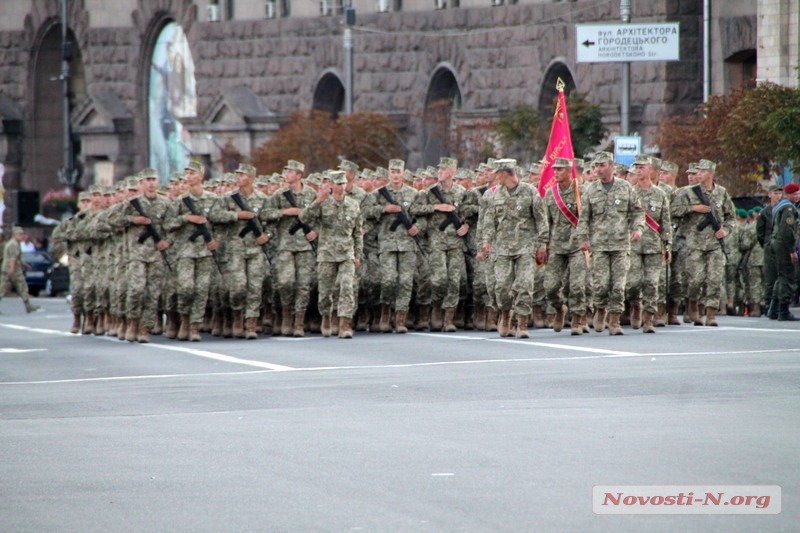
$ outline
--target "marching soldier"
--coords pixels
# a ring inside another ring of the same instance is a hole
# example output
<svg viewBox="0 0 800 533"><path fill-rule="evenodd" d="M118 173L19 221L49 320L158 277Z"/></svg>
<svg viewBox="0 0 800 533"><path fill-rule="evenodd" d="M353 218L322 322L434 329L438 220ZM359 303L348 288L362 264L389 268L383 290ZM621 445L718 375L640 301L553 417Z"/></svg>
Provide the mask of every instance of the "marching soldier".
<svg viewBox="0 0 800 533"><path fill-rule="evenodd" d="M12 231L12 238L5 244L3 252L2 273L0 277L0 301L9 289L13 288L22 300L24 304L27 314L36 311L40 308L31 303L26 283L24 277L23 271L27 266L22 260L22 254L20 243L26 236L25 231L20 227L14 227Z"/></svg>

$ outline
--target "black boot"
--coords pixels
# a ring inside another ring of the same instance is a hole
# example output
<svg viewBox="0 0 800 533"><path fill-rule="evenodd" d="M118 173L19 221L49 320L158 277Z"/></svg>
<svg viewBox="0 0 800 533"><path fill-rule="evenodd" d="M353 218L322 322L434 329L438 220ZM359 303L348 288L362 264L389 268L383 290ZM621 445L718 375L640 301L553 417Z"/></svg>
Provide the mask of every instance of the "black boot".
<svg viewBox="0 0 800 533"><path fill-rule="evenodd" d="M800 320L792 314L789 308L789 304L788 303L784 304L780 304L780 308L777 319L779 321L795 321Z"/></svg>
<svg viewBox="0 0 800 533"><path fill-rule="evenodd" d="M773 297L770 301L769 307L766 316L771 320L775 320L778 318L779 310L779 306L777 300Z"/></svg>

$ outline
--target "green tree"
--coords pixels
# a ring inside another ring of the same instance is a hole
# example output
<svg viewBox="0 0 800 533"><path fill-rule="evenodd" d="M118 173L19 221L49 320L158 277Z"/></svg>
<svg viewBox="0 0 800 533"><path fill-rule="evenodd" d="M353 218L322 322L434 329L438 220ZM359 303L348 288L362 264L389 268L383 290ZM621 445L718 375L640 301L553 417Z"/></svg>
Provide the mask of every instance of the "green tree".
<svg viewBox="0 0 800 533"><path fill-rule="evenodd" d="M526 104L521 104L512 109L508 114L497 120L494 127L505 153L515 156L519 159L530 160L539 159L546 149L549 133L549 124L545 124L539 112L534 108Z"/></svg>

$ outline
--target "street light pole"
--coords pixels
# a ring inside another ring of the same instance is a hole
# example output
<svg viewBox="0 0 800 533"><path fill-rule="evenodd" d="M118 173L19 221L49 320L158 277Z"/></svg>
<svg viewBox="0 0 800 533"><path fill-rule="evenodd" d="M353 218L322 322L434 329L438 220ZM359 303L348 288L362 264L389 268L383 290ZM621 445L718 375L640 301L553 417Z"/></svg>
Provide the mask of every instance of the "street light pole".
<svg viewBox="0 0 800 533"><path fill-rule="evenodd" d="M622 78L620 116L621 122L620 127L622 136L628 136L630 129L630 62L624 62L622 65ZM630 23L631 19L631 0L620 0L620 8L621 18L623 23Z"/></svg>
<svg viewBox="0 0 800 533"><path fill-rule="evenodd" d="M352 112L353 92L353 47L352 28L355 24L355 9L349 5L345 10L345 26L343 34L344 59L345 81L345 91L344 114L349 116Z"/></svg>
<svg viewBox="0 0 800 533"><path fill-rule="evenodd" d="M63 125L63 149L64 165L59 171L59 180L70 192L75 184L76 173L73 164L73 151L71 133L69 101L70 81L70 63L72 59L72 53L71 44L68 40L67 0L60 0L60 12L62 36L62 51L61 74L59 78L62 83Z"/></svg>

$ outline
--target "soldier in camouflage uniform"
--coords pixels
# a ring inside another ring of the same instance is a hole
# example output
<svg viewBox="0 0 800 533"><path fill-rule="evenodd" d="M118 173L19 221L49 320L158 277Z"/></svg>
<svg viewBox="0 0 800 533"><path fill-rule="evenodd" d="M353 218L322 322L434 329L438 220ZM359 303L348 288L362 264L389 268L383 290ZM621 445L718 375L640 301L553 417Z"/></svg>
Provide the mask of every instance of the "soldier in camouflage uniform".
<svg viewBox="0 0 800 533"><path fill-rule="evenodd" d="M359 205L361 211L362 233L366 230L364 215L364 209L369 195L360 187L356 185L356 178L358 174L359 168L356 163L346 160L342 160L339 165L338 169L345 172L345 177L347 181L345 188L345 194L350 198L354 199ZM363 289L362 275L365 273L363 267L366 263L362 247L362 255L360 258L360 263L356 270L354 285L356 308L356 316L352 319L355 324L361 323L362 328L366 330L366 325L368 318L368 307L361 304L360 294ZM338 322L333 314L331 320L332 330L332 334L336 334L338 327Z"/></svg>
<svg viewBox="0 0 800 533"><path fill-rule="evenodd" d="M655 323L656 327L664 327L668 321L671 325L680 325L677 316L677 303L675 307L674 312L670 314L670 301L679 301L681 292L680 285L680 277L674 265L675 260L674 247L675 241L674 236L675 225L672 221L673 239L672 262L662 265L659 281L659 304ZM663 160L658 175L657 186L666 193L667 200L670 204L676 190L675 183L678 171L678 165L674 162ZM669 280L670 287L666 287Z"/></svg>
<svg viewBox="0 0 800 533"><path fill-rule="evenodd" d="M353 337L352 319L356 309L355 288L356 269L360 266L360 258L363 252L362 220L359 201L346 195L345 188L348 182L344 171L332 171L324 178L314 203L302 211L300 219L317 229L319 246L317 254L319 289L318 305L322 318L321 333L328 338L333 332L332 323L334 302L338 300L337 312L338 318L338 337L348 339Z"/></svg>
<svg viewBox="0 0 800 533"><path fill-rule="evenodd" d="M294 227L302 210L312 204L317 195L312 188L303 184L302 177L305 167L302 163L290 159L284 169L284 179L287 187L272 196L262 217L262 221L276 223L276 281L274 285L278 293L282 309L281 334L287 336L303 337L305 333L305 316L316 274L315 265L316 261L311 243L318 236L313 230L306 235L302 230L297 230L292 234L288 233ZM292 207L286 196L294 196L299 207Z"/></svg>
<svg viewBox="0 0 800 533"><path fill-rule="evenodd" d="M69 331L74 334L80 333L85 312L83 304L84 300L84 284L81 265L83 259L81 242L76 238L75 228L85 217L91 203L88 192L81 192L78 196L78 206L79 212L61 223L54 232L52 239L65 243L70 267L70 305L73 315L73 323Z"/></svg>
<svg viewBox="0 0 800 533"><path fill-rule="evenodd" d="M656 170L649 155L637 155L633 166L637 177L638 197L644 212L646 226L642 238L631 244L631 262L627 277L626 286L628 298L631 303L631 326L636 329L641 326L644 333L655 333L654 321L659 305L663 298L659 291L659 277L664 265L671 261L671 249L672 231L669 210L669 203L666 193L655 185L656 177Z"/></svg>
<svg viewBox="0 0 800 533"><path fill-rule="evenodd" d="M403 225L398 223L398 213L405 212L408 216L408 210L415 200L418 193L414 188L403 183L404 161L392 158L389 162L389 183L385 187L372 192L364 213L365 218L378 226L378 237L380 273L380 297L381 311L378 329L385 334L391 332L391 319L392 311L396 312L395 323L396 333L407 333L406 319L412 294L413 285L417 264L417 246L413 239L420 233L420 229L416 224L407 229ZM420 307L420 315L428 315L427 307ZM383 194L393 199L391 204Z"/></svg>
<svg viewBox="0 0 800 533"><path fill-rule="evenodd" d="M675 196L671 209L671 216L683 220L687 226L686 243L686 292L689 296L687 314L696 325L702 325L697 307L701 303L705 305L705 326L717 326L716 315L721 299L721 286L724 280L724 256L722 240L732 232L734 223L734 210L732 201L726 189L713 181L716 164L708 160L702 160L696 164L697 174L697 185L681 188ZM713 211L722 227L715 231L709 223L701 231L697 228L708 219L708 213ZM710 204L705 206L698 196L698 191Z"/></svg>
<svg viewBox="0 0 800 533"><path fill-rule="evenodd" d="M533 308L533 282L535 262L546 263L546 244L549 233L544 205L536 189L528 183L521 182L516 170L516 161L512 159L503 159L495 161L495 168L501 183L487 208L486 219L481 236L482 240L481 247L484 252L494 251L497 257L494 267L494 275L498 281L496 298L501 314L497 329L501 337L511 334L511 315L512 309L517 318L516 338L528 338L527 324Z"/></svg>
<svg viewBox="0 0 800 533"><path fill-rule="evenodd" d="M603 332L606 312L609 316L609 334L622 335L620 320L624 307L624 295L626 276L630 261L630 243L640 240L644 226L644 216L635 191L628 182L613 177L613 155L607 152L600 152L595 156L593 167L598 179L587 186L584 193L578 228L579 239L583 250L591 250L593 256L592 269L592 281L595 312L593 322L596 332Z"/></svg>
<svg viewBox="0 0 800 533"><path fill-rule="evenodd" d="M428 259L431 267L432 307L431 330L457 331L454 321L456 307L459 301L462 276L466 274L463 237L469 232L470 226L462 221L477 212L477 206L474 202L474 196L461 186L453 182L457 167L457 160L443 156L440 161L438 173L438 183L419 195L409 211L410 216L419 218L426 217L425 222L428 226L431 251ZM455 213L461 223L457 228L452 224L446 224L447 213ZM440 202L432 191L433 187L438 187L445 202Z"/></svg>
<svg viewBox="0 0 800 533"><path fill-rule="evenodd" d="M743 256L740 270L744 284L743 291L743 299L749 309L749 316L756 317L761 317L761 303L763 299L763 277L764 253L762 247L757 240L755 212L751 211L746 222L740 230L739 235L739 249Z"/></svg>
<svg viewBox="0 0 800 533"><path fill-rule="evenodd" d="M0 275L0 301L7 291L13 288L24 303L27 314L33 312L40 308L31 303L23 272L26 266L22 261L22 254L20 243L26 236L25 231L20 227L14 227L12 230L12 239L5 243L3 251L2 272Z"/></svg>
<svg viewBox="0 0 800 533"><path fill-rule="evenodd" d="M587 255L580 249L580 243L577 239L577 226L579 218L577 183L572 180L572 163L570 159L556 158L553 164L555 179L555 184L548 189L544 199L545 211L548 221L548 260L546 265L544 286L548 303L554 310L553 327L554 332L560 332L564 327L566 312L564 298L571 315L571 335L583 335L583 325L587 309L586 288Z"/></svg>
<svg viewBox="0 0 800 533"><path fill-rule="evenodd" d="M473 294L475 309L475 329L485 331L487 327L487 305L488 301L486 263L486 257L483 257L479 249L474 264ZM493 175L493 169L485 163L480 163L476 173L476 187L474 191L478 205L478 214L474 217L475 241L478 248L480 243L481 212L483 208L483 196L490 187Z"/></svg>

